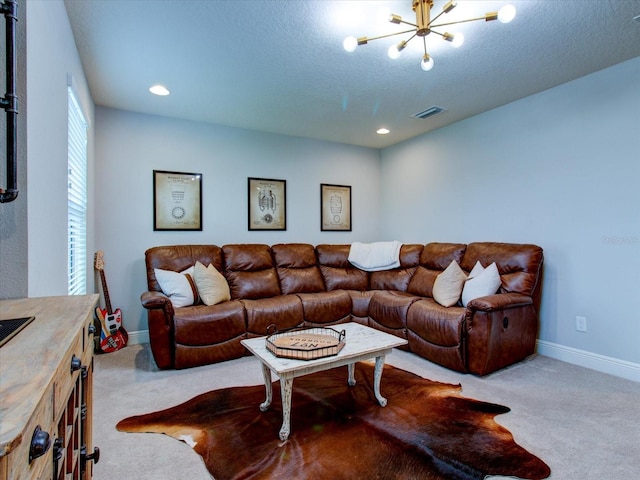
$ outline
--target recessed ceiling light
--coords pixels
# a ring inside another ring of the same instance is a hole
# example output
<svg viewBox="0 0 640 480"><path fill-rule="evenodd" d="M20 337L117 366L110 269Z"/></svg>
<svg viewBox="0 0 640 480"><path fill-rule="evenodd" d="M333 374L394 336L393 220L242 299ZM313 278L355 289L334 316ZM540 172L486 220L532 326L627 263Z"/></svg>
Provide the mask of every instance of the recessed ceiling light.
<svg viewBox="0 0 640 480"><path fill-rule="evenodd" d="M390 131L390 130L386 128L381 128L377 130L377 133L381 135L385 135L391 132Z"/></svg>
<svg viewBox="0 0 640 480"><path fill-rule="evenodd" d="M154 94L160 96L165 96L170 94L170 92L167 88L162 85L153 85L153 86L149 88L149 91Z"/></svg>

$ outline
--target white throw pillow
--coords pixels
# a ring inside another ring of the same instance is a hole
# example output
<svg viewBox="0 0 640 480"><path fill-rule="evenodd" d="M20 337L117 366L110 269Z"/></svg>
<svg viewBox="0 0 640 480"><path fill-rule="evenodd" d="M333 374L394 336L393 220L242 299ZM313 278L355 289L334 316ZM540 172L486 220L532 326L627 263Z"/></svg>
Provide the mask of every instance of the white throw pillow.
<svg viewBox="0 0 640 480"><path fill-rule="evenodd" d="M448 307L456 304L460 298L464 283L467 277L456 261L453 259L449 266L441 273L437 276L433 286L433 296L434 300L443 306Z"/></svg>
<svg viewBox="0 0 640 480"><path fill-rule="evenodd" d="M194 267L191 267L180 273L172 271L158 269L154 269L156 278L163 292L171 301L174 307L181 307L193 305L197 299L197 295L188 276L191 277L194 271Z"/></svg>
<svg viewBox="0 0 640 480"><path fill-rule="evenodd" d="M205 305L214 305L230 299L230 291L228 283L225 277L211 264L206 268L201 262L196 262L194 272L194 280L200 297Z"/></svg>
<svg viewBox="0 0 640 480"><path fill-rule="evenodd" d="M485 270L485 269L479 261L477 261L467 278L467 280L473 278L477 276Z"/></svg>
<svg viewBox="0 0 640 480"><path fill-rule="evenodd" d="M473 299L489 295L495 294L498 290L501 284L500 276L495 262L480 271L476 267L483 267L477 262L469 276L468 280L464 284L462 295L462 304L466 307L468 303Z"/></svg>

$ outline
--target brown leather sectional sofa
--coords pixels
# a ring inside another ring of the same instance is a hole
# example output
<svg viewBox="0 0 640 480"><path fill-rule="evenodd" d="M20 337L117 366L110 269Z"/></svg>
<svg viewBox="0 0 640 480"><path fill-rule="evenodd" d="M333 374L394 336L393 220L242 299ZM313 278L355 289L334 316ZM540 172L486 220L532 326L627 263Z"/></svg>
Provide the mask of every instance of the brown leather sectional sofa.
<svg viewBox="0 0 640 480"><path fill-rule="evenodd" d="M350 245L258 244L159 246L145 252L148 288L141 296L142 306L147 309L151 348L158 368L185 368L237 358L247 354L239 340L265 335L268 325L275 324L280 329L301 326L324 326L353 321L408 339L406 349L431 361L457 371L484 375L519 361L534 353L538 327L537 311L543 258L542 248L534 245L483 242L470 244L436 243L403 245L400 252L400 268L367 273L348 263ZM163 293L155 277L154 268L181 272L197 262L213 266L225 276L230 288L231 300L210 306L200 304L176 309ZM485 266L495 261L502 281L498 293L472 300L466 306L443 307L433 299L432 291L435 279L454 259L468 273L478 260Z"/></svg>

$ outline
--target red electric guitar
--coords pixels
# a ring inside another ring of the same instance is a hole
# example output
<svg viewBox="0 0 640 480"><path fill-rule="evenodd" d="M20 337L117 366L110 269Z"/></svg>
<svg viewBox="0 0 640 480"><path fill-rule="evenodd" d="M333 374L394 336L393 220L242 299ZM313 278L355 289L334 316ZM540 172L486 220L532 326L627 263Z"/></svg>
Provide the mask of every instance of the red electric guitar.
<svg viewBox="0 0 640 480"><path fill-rule="evenodd" d="M104 269L103 252L98 250L95 255L94 267L100 274L106 309L99 308L100 306L96 307L95 312L96 317L100 324L100 334L99 351L106 353L112 352L120 349L126 346L128 341L128 335L122 324L122 314L119 308L115 311L112 310Z"/></svg>

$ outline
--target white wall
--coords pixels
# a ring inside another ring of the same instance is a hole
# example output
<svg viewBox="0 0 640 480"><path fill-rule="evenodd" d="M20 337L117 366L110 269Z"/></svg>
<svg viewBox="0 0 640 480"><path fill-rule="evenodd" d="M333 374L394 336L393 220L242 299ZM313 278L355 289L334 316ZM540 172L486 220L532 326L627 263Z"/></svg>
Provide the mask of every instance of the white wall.
<svg viewBox="0 0 640 480"><path fill-rule="evenodd" d="M536 243L544 248L545 260L540 339L557 352L565 347L640 365L640 152L640 57L389 148L381 152L383 186L382 235L393 233L404 241L495 241ZM575 316L587 317L588 331L584 333L575 330Z"/></svg>
<svg viewBox="0 0 640 480"><path fill-rule="evenodd" d="M28 145L28 241L29 279L28 296L33 297L67 294L67 129L68 75L72 76L75 89L91 127L88 133L89 169L88 262L88 293L93 292L93 219L92 183L93 161L93 105L64 5L60 0L30 0L19 7L27 9L28 36L27 41L27 87L29 96L27 125Z"/></svg>
<svg viewBox="0 0 640 480"><path fill-rule="evenodd" d="M138 297L147 288L143 253L150 247L171 244L203 244L304 242L314 244L380 240L380 170L378 150L299 138L253 132L245 130L145 115L96 107L96 249L104 251L106 276L113 308L122 308L126 328L130 331L147 330L146 317ZM203 232L177 232L153 231L153 170L201 173L203 185ZM287 231L247 231L247 177L282 179L287 181ZM352 232L320 232L320 187L321 183L352 185Z"/></svg>

